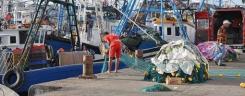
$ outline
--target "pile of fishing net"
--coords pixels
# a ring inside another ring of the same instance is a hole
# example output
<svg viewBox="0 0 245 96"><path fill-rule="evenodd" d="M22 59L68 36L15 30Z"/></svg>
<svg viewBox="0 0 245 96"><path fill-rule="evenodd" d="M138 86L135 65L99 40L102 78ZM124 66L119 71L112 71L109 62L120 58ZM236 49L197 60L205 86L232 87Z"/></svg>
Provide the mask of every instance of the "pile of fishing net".
<svg viewBox="0 0 245 96"><path fill-rule="evenodd" d="M129 36L121 38L121 42L130 50L133 51L139 48L140 45L143 40L139 34L134 35L136 36Z"/></svg>
<svg viewBox="0 0 245 96"><path fill-rule="evenodd" d="M155 41L156 45L162 45L167 43L167 42L161 39L159 32L153 30L155 29L152 28L145 28L147 33L148 34L146 34L142 32L135 33L130 35L128 33L128 36L124 37L123 36L120 38L123 44L131 51L135 51L136 49L140 49L139 48L143 41L144 42L151 41Z"/></svg>
<svg viewBox="0 0 245 96"><path fill-rule="evenodd" d="M219 54L223 54L225 55L220 58L223 58L223 60L228 61L232 61L237 60L237 53L233 50L235 49L233 49L227 45L221 45L216 42L212 41L208 41L208 42L201 43L197 45L197 46L202 54L203 54L206 59L214 61L213 60L217 57L218 57Z"/></svg>
<svg viewBox="0 0 245 96"><path fill-rule="evenodd" d="M208 61L202 55L199 51L197 47L191 43L180 40L178 41L174 41L167 44L163 45L157 55L151 59L151 63L155 66L152 66L145 71L145 76L144 80L155 81L160 83L161 82L165 82L165 80L168 76L173 77L180 77L183 82L196 83L200 83L206 81L208 78Z"/></svg>
<svg viewBox="0 0 245 96"><path fill-rule="evenodd" d="M147 34L142 34L142 38L143 38L143 40L146 40L147 41L147 40L152 40L153 37L156 40L156 42L158 45L163 45L163 44L166 44L167 42L163 40L160 35L159 32L155 31L153 28L148 28L149 27L145 28L146 29ZM149 34L152 38L149 37ZM148 35L147 35L148 34Z"/></svg>

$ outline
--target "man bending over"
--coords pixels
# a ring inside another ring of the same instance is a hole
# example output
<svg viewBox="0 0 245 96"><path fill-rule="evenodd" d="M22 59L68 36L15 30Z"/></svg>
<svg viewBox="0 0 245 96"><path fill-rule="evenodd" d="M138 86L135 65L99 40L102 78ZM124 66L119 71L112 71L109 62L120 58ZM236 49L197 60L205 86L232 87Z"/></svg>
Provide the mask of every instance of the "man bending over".
<svg viewBox="0 0 245 96"><path fill-rule="evenodd" d="M113 58L116 58L115 71L117 74L118 70L120 61L121 53L121 49L122 45L120 39L118 38L120 37L115 34L106 32L104 34L103 41L104 41L109 44L109 58L108 69L108 73L111 73L112 62Z"/></svg>

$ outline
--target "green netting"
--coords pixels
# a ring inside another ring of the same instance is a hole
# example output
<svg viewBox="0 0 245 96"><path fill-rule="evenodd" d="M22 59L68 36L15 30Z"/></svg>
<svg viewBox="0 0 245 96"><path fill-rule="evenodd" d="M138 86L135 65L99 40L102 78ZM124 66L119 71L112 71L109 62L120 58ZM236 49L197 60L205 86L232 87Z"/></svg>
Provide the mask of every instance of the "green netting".
<svg viewBox="0 0 245 96"><path fill-rule="evenodd" d="M167 91L171 91L171 89L161 84L157 84L155 85L143 88L142 91L145 92L154 92Z"/></svg>
<svg viewBox="0 0 245 96"><path fill-rule="evenodd" d="M129 67L134 69L138 71L144 72L149 70L153 68L154 66L155 68L155 65L149 62L145 62L144 60L140 59L130 56L127 54L122 54L121 59L120 61L127 65ZM106 72L108 65L107 67L108 61L107 63L108 59L107 57L104 57L104 61L103 66L101 72L101 73Z"/></svg>
<svg viewBox="0 0 245 96"><path fill-rule="evenodd" d="M163 74L165 75L160 74L154 69L156 69L154 66L153 68L148 70L144 72L144 80L147 81L151 81L160 83L164 83L167 76L168 75Z"/></svg>
<svg viewBox="0 0 245 96"><path fill-rule="evenodd" d="M108 69L108 62L107 62L109 58L105 56L104 55L104 59L103 66L101 72L102 73L106 72Z"/></svg>
<svg viewBox="0 0 245 96"><path fill-rule="evenodd" d="M144 72L149 70L155 67L155 65L149 62L145 62L143 59L139 59L132 56L130 56L127 54L122 54L121 61L122 62L126 64L127 66L139 71Z"/></svg>
<svg viewBox="0 0 245 96"><path fill-rule="evenodd" d="M156 69L156 66L150 62L147 62L142 59L136 58L132 56L126 55L128 54L123 54L121 58L122 63L123 62L129 67L135 70L142 72L146 73L145 74L144 80L147 81L151 81L161 83L165 82L165 80L166 76L158 73L155 69Z"/></svg>

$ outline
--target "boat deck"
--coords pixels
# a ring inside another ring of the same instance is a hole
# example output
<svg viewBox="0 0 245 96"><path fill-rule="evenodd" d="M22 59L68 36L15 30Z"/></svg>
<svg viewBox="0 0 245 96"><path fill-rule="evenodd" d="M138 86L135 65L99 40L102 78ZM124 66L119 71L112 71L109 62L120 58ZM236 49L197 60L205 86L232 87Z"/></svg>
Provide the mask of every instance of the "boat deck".
<svg viewBox="0 0 245 96"><path fill-rule="evenodd" d="M98 79L94 80L87 80L75 78L72 78L61 80L38 84L31 87L30 91L30 96L103 96L159 96L245 96L245 88L240 88L239 84L242 82L245 82L245 77L214 77L206 82L199 84L195 84L173 85L165 85L174 91L164 92L152 92L146 93L141 91L142 88L150 86L157 84L156 82L151 82L143 81L143 73L138 72L129 68L127 69L122 69L119 73L115 74L116 73L108 74L97 74ZM238 62L227 63L227 67L217 67L213 64L209 67L212 69L225 69L229 68L234 69L245 69L245 59L244 61L245 56L243 55L240 61Z"/></svg>

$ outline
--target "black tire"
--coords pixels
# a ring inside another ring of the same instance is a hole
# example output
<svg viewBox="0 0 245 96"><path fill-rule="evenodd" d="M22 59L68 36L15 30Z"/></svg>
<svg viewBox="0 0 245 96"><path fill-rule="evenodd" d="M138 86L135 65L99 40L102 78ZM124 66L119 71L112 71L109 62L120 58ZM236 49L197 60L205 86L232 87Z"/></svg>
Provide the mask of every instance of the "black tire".
<svg viewBox="0 0 245 96"><path fill-rule="evenodd" d="M19 88L20 88L24 81L24 72L18 69L11 69L7 71L3 76L2 80L2 84L3 84L8 87L14 90L18 89ZM11 83L10 79L11 81L11 76L16 76L16 81L15 79L14 83L11 84L10 81Z"/></svg>

